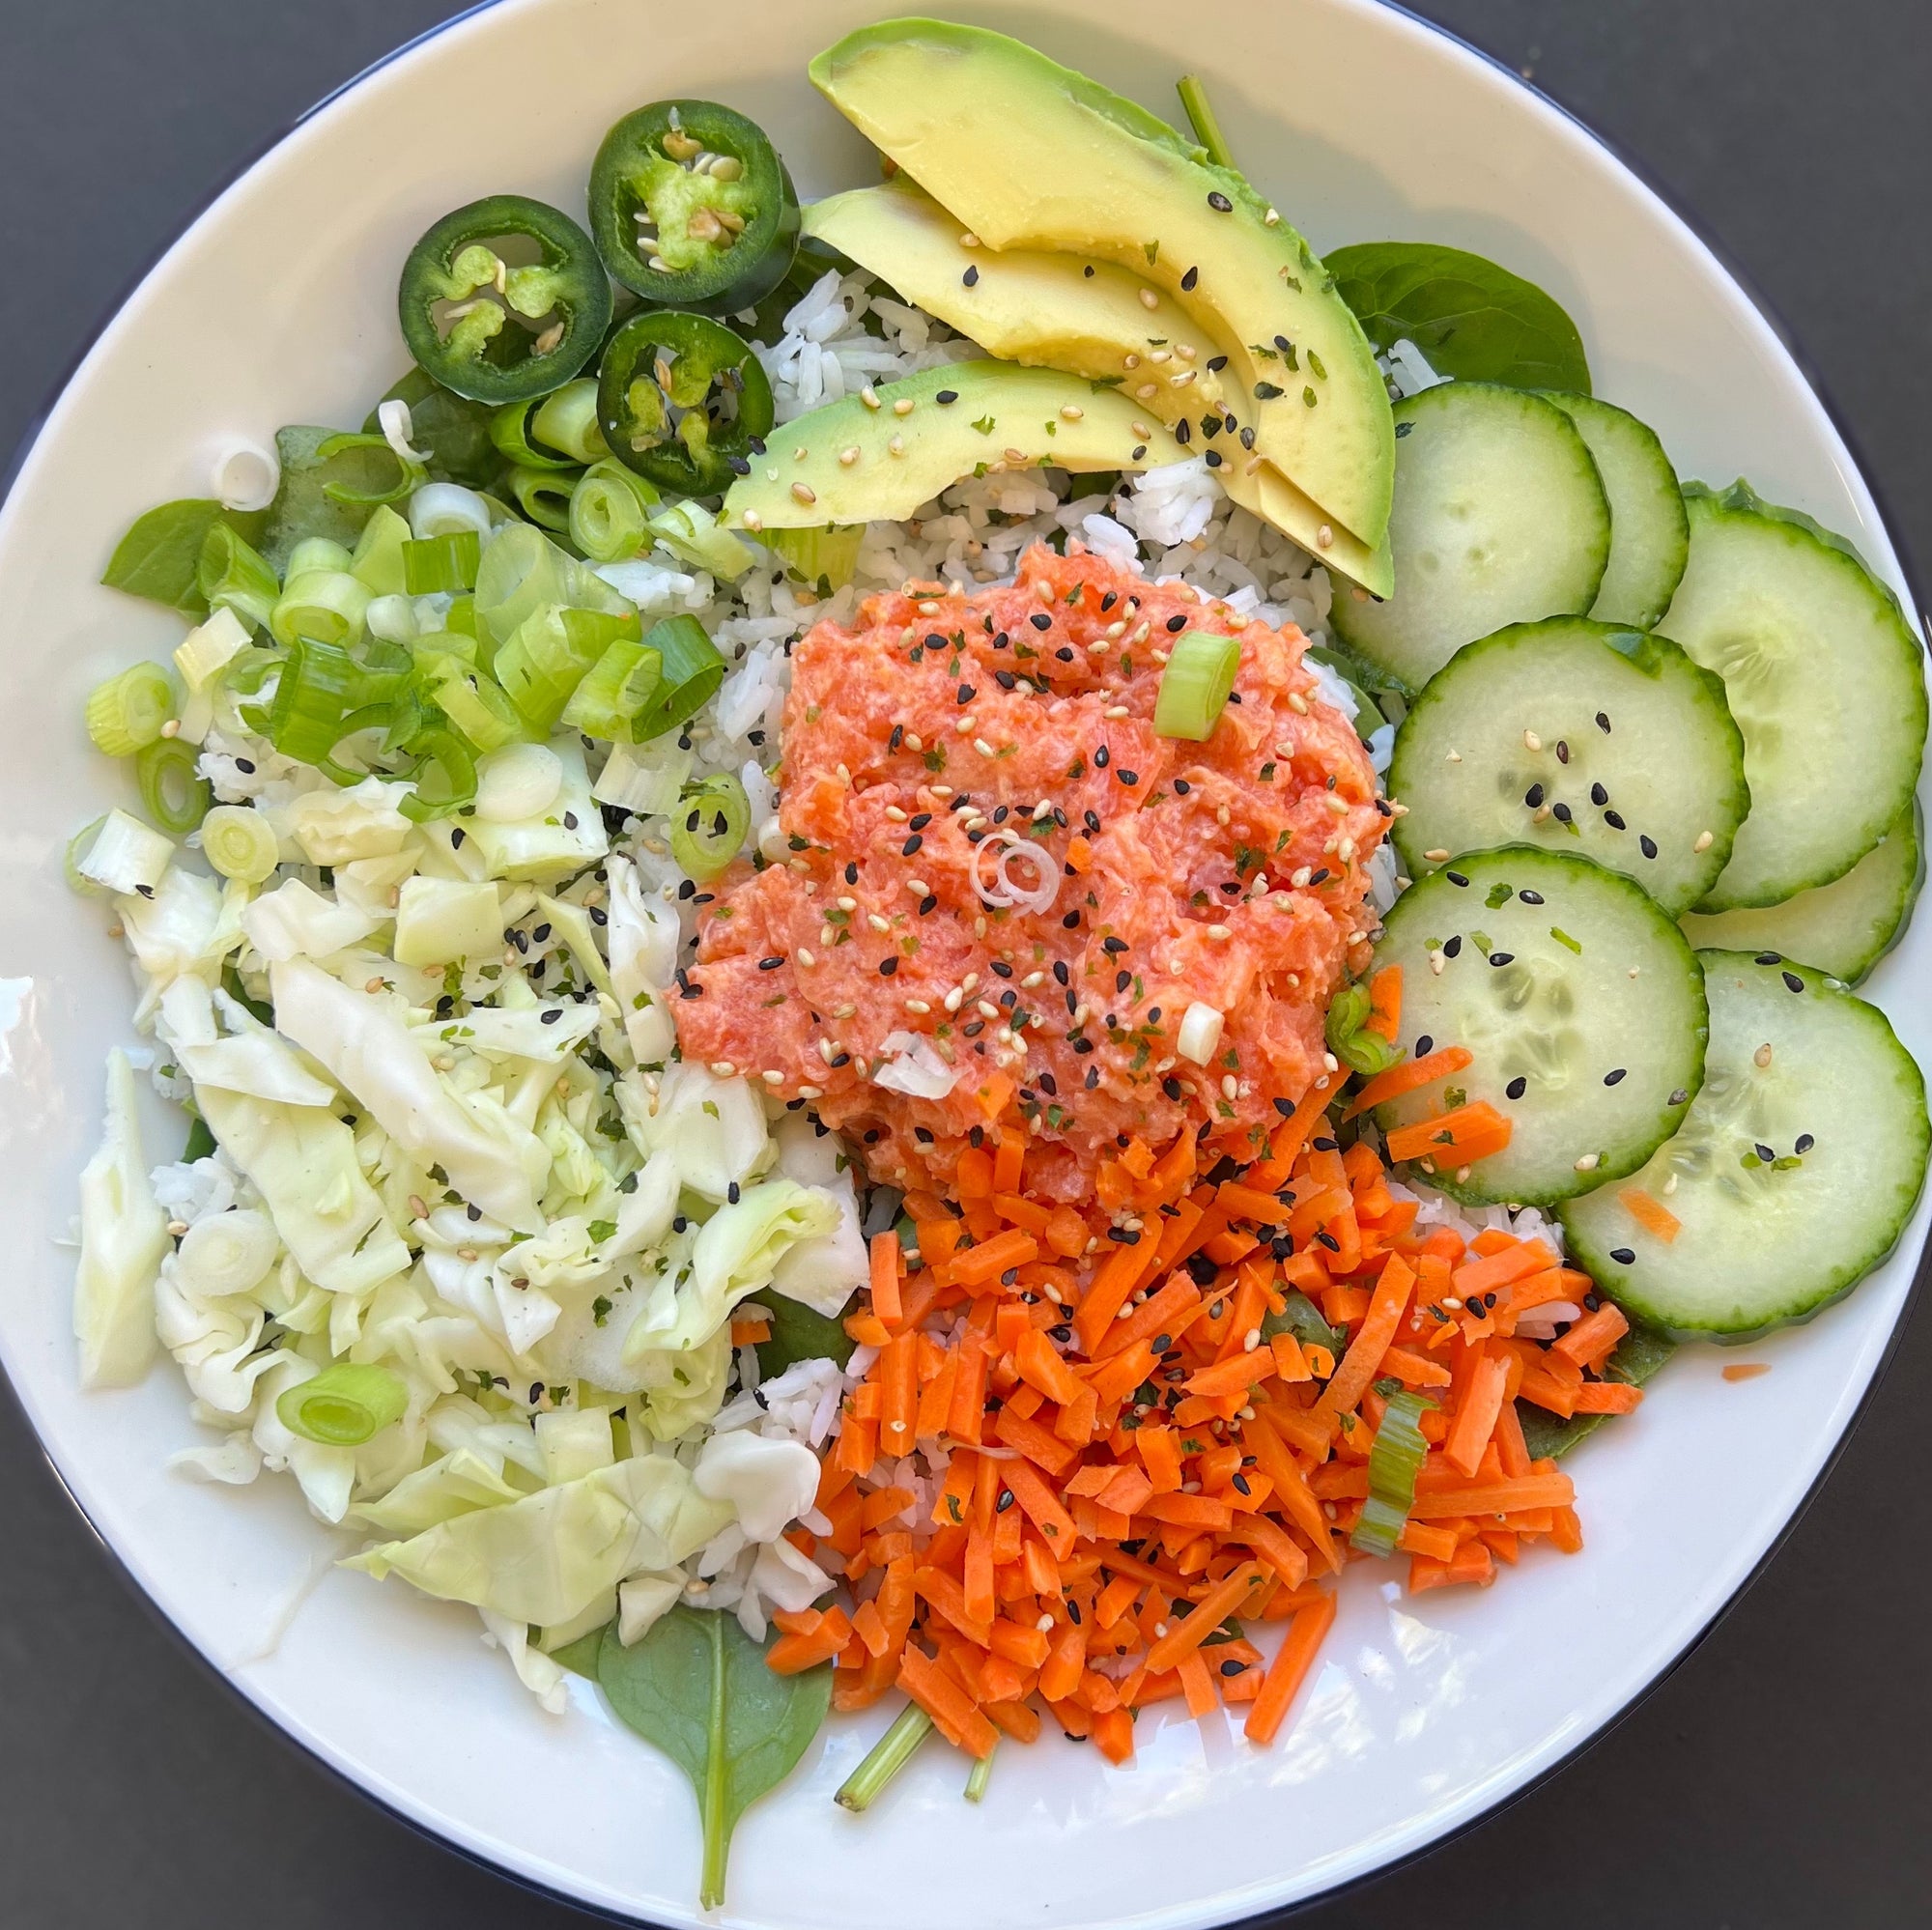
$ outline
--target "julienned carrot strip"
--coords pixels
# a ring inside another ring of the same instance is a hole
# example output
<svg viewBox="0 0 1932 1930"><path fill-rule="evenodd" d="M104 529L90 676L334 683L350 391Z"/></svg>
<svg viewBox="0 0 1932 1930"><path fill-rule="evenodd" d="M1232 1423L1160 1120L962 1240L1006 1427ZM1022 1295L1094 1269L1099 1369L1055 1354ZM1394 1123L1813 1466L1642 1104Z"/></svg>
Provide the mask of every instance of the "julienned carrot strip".
<svg viewBox="0 0 1932 1930"><path fill-rule="evenodd" d="M1410 1520L1406 1522L1396 1542L1397 1548L1403 1552L1443 1562L1452 1559L1459 1545L1454 1531Z"/></svg>
<svg viewBox="0 0 1932 1930"><path fill-rule="evenodd" d="M1575 1411L1579 1414L1625 1414L1634 1410L1643 1399L1642 1388L1627 1383L1601 1381L1586 1381L1576 1397Z"/></svg>
<svg viewBox="0 0 1932 1930"><path fill-rule="evenodd" d="M1066 1556L1072 1553L1075 1538L1075 1523L1027 1459L1001 1462L1001 1475L1021 1509L1045 1539L1047 1547Z"/></svg>
<svg viewBox="0 0 1932 1930"><path fill-rule="evenodd" d="M1267 1159L1256 1162L1249 1170L1248 1184L1271 1191L1290 1177L1295 1162L1319 1120L1340 1090L1341 1076L1320 1074L1270 1140Z"/></svg>
<svg viewBox="0 0 1932 1930"><path fill-rule="evenodd" d="M1273 1350L1259 1346L1252 1349L1237 1352L1221 1361L1194 1373L1184 1384L1189 1393L1206 1396L1244 1393L1247 1388L1275 1373Z"/></svg>
<svg viewBox="0 0 1932 1930"><path fill-rule="evenodd" d="M1321 1506L1310 1490L1301 1470L1272 1423L1276 1408L1258 1413L1257 1420L1246 1425L1243 1443L1256 1455L1258 1465L1273 1484L1273 1495L1316 1552L1324 1569L1338 1573L1343 1562L1334 1546Z"/></svg>
<svg viewBox="0 0 1932 1930"><path fill-rule="evenodd" d="M874 1235L869 1243L871 1310L885 1322L895 1325L900 1320L902 1312L900 1294L902 1248L895 1233L888 1230Z"/></svg>
<svg viewBox="0 0 1932 1930"><path fill-rule="evenodd" d="M1167 1634L1157 1639L1147 1657L1147 1665L1153 1673L1174 1667L1246 1601L1262 1573L1260 1563L1243 1563L1210 1590L1186 1616L1171 1620Z"/></svg>
<svg viewBox="0 0 1932 1930"><path fill-rule="evenodd" d="M1587 1368L1605 1357L1630 1330L1630 1321L1614 1304L1606 1302L1577 1322L1550 1347L1550 1352L1579 1368Z"/></svg>
<svg viewBox="0 0 1932 1930"><path fill-rule="evenodd" d="M1096 1272L1079 1305L1072 1323L1083 1350L1090 1358L1096 1356L1101 1339L1134 1289L1145 1258L1135 1246L1117 1245Z"/></svg>
<svg viewBox="0 0 1932 1930"><path fill-rule="evenodd" d="M955 1256L950 1263L950 1274L954 1284L970 1287L981 1286L994 1281L1000 1274L1038 1258L1038 1244L1032 1235L1015 1228L995 1235L992 1238Z"/></svg>
<svg viewBox="0 0 1932 1930"><path fill-rule="evenodd" d="M1286 1588L1297 1588L1307 1576L1308 1555L1286 1532L1264 1514L1243 1512L1230 1533L1234 1538L1245 1541L1250 1548L1272 1568Z"/></svg>
<svg viewBox="0 0 1932 1930"><path fill-rule="evenodd" d="M1163 1426L1144 1425L1134 1435L1142 1461L1155 1491L1179 1491L1182 1482L1182 1471L1174 1430Z"/></svg>
<svg viewBox="0 0 1932 1930"><path fill-rule="evenodd" d="M1042 1330L1030 1327L1014 1351L1014 1365L1021 1377L1039 1390L1047 1399L1064 1405L1076 1401L1085 1390Z"/></svg>
<svg viewBox="0 0 1932 1930"><path fill-rule="evenodd" d="M1464 1068L1472 1062L1472 1054L1459 1045L1439 1049L1411 1062L1397 1065L1368 1080L1353 1096L1343 1113L1345 1121Z"/></svg>
<svg viewBox="0 0 1932 1930"><path fill-rule="evenodd" d="M1217 1704L1214 1682L1202 1656L1197 1650L1181 1657L1176 1665L1176 1672L1180 1682L1189 1716L1198 1720L1209 1713Z"/></svg>
<svg viewBox="0 0 1932 1930"><path fill-rule="evenodd" d="M1461 1400L1445 1447L1445 1459L1460 1472L1472 1479L1477 1473L1500 1414L1515 1357L1506 1351L1486 1352L1477 1363Z"/></svg>
<svg viewBox="0 0 1932 1930"><path fill-rule="evenodd" d="M1430 1487L1425 1491L1418 1483L1418 1491L1410 1509L1410 1518L1426 1521L1453 1518L1461 1516L1498 1515L1544 1507L1565 1508L1574 1504L1574 1485L1569 1477L1558 1474L1532 1474L1520 1478Z"/></svg>
<svg viewBox="0 0 1932 1930"><path fill-rule="evenodd" d="M1369 983L1371 1010L1364 1029L1372 1031L1392 1043L1398 1038L1403 997L1403 974L1401 965L1391 964L1374 973Z"/></svg>
<svg viewBox="0 0 1932 1930"><path fill-rule="evenodd" d="M1620 1205L1647 1232L1665 1243L1673 1242L1682 1229L1681 1221L1643 1188L1634 1185L1621 1188L1617 1196Z"/></svg>
<svg viewBox="0 0 1932 1930"><path fill-rule="evenodd" d="M883 1452L895 1456L908 1452L914 1443L914 1426L917 1415L917 1335L908 1331L893 1339L881 1353L874 1372L880 1390L879 1439Z"/></svg>
<svg viewBox="0 0 1932 1930"><path fill-rule="evenodd" d="M1287 1209L1275 1194L1263 1192L1231 1178L1222 1183L1215 1193L1216 1204L1234 1219L1249 1221L1263 1226L1281 1224L1287 1217Z"/></svg>
<svg viewBox="0 0 1932 1930"><path fill-rule="evenodd" d="M1513 1282L1557 1265L1557 1256L1541 1241L1523 1240L1454 1269L1451 1280L1454 1292L1465 1300L1501 1288Z"/></svg>
<svg viewBox="0 0 1932 1930"><path fill-rule="evenodd" d="M1079 1457L1080 1446L1060 1439L1052 1431L1033 1419L1019 1415L1009 1404L1002 1406L993 1418L995 1436L1005 1445L1015 1449L1056 1478L1072 1466ZM1017 1462L1001 1462L1002 1469L1011 1469L1022 1464Z"/></svg>
<svg viewBox="0 0 1932 1930"><path fill-rule="evenodd" d="M1441 1161L1466 1163L1508 1148L1513 1122L1488 1102L1479 1100L1431 1119L1397 1128L1386 1135L1385 1146L1390 1160L1400 1162L1433 1156Z"/></svg>
<svg viewBox="0 0 1932 1930"><path fill-rule="evenodd" d="M1378 1277L1369 1311L1317 1405L1317 1413L1332 1416L1352 1411L1376 1377L1406 1307L1416 1276L1413 1269L1399 1256L1391 1256Z"/></svg>
<svg viewBox="0 0 1932 1930"><path fill-rule="evenodd" d="M1094 1742L1107 1759L1118 1766L1126 1763L1133 1755L1134 1725L1130 1712L1123 1705L1094 1717L1092 1732Z"/></svg>
<svg viewBox="0 0 1932 1930"><path fill-rule="evenodd" d="M1244 1724L1244 1732L1249 1741L1263 1747L1272 1742L1333 1621L1337 1607L1333 1592L1324 1592L1317 1601L1296 1611Z"/></svg>
<svg viewBox="0 0 1932 1930"><path fill-rule="evenodd" d="M1384 1355L1382 1364L1385 1371L1403 1380L1406 1385L1412 1387L1437 1387L1449 1385L1452 1377L1448 1370L1404 1348L1392 1346Z"/></svg>
<svg viewBox="0 0 1932 1930"><path fill-rule="evenodd" d="M986 1347L978 1335L969 1333L963 1340L959 1349L960 1366L956 1374L947 1432L956 1439L977 1444L982 1438L983 1415L989 1362Z"/></svg>
<svg viewBox="0 0 1932 1930"><path fill-rule="evenodd" d="M998 1732L952 1677L914 1646L908 1646L900 1657L897 1683L930 1717L950 1742L980 1759L989 1755L998 1743Z"/></svg>

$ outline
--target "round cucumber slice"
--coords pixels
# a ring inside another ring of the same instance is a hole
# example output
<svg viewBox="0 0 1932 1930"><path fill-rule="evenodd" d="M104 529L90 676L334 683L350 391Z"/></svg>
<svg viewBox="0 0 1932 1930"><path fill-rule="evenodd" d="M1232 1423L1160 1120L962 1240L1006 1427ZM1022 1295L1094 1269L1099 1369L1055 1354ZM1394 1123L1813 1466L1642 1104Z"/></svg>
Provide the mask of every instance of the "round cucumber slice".
<svg viewBox="0 0 1932 1930"><path fill-rule="evenodd" d="M1901 936L1923 881L1925 866L1918 809L1916 803L1844 876L1775 906L1685 917L1680 922L1694 947L1775 952L1826 973L1849 985L1860 982Z"/></svg>
<svg viewBox="0 0 1932 1930"><path fill-rule="evenodd" d="M1330 621L1349 647L1409 691L1418 691L1462 645L1509 624L1588 610L1598 594L1611 549L1610 510L1589 448L1565 413L1535 393L1492 384L1458 382L1438 384L1397 404L1394 497L1389 531L1395 557L1394 593L1379 603L1359 587L1344 589L1335 600Z"/></svg>
<svg viewBox="0 0 1932 1930"><path fill-rule="evenodd" d="M1656 433L1629 412L1596 397L1543 390L1545 397L1570 417L1591 452L1610 506L1612 523L1609 560L1590 614L1599 620L1648 630L1656 625L1671 600L1687 565L1689 542L1688 515L1676 474Z"/></svg>
<svg viewBox="0 0 1932 1930"><path fill-rule="evenodd" d="M1717 911L1770 905L1841 876L1896 822L1917 786L1928 711L1919 644L1892 598L1844 545L1801 515L1765 504L1742 482L1719 496L1694 484L1686 487L1691 542L1688 569L1661 627L1695 660L1720 676L1744 737L1751 808L1726 866L1699 909Z"/></svg>
<svg viewBox="0 0 1932 1930"><path fill-rule="evenodd" d="M1725 703L1722 682L1662 637L1563 616L1509 628L1463 647L1429 683L1398 729L1388 779L1388 792L1407 809L1394 834L1406 869L1418 876L1460 852L1519 840L1576 852L1634 879L1672 916L1698 902L1721 871L1749 801L1743 775L1744 742Z"/></svg>
<svg viewBox="0 0 1932 1930"><path fill-rule="evenodd" d="M1376 950L1377 964L1402 966L1401 1044L1418 1059L1432 1049L1461 1045L1473 1056L1468 1067L1377 1109L1383 1131L1428 1120L1465 1102L1488 1101L1513 1124L1508 1147L1464 1168L1436 1167L1431 1181L1468 1204L1551 1204L1638 1168L1678 1126L1702 1078L1706 1017L1701 970L1678 927L1637 885L1578 856L1518 844L1463 857L1416 883L1395 902Z"/></svg>
<svg viewBox="0 0 1932 1930"><path fill-rule="evenodd" d="M1767 954L1703 951L1712 1026L1705 1083L1681 1129L1625 1187L1608 1186L1565 1204L1561 1217L1573 1253L1625 1311L1680 1337L1741 1341L1814 1315L1856 1286L1895 1245L1920 1191L1930 1143L1923 1078L1882 1013L1822 976ZM1677 1230L1653 1231L1659 1206L1677 1223Z"/></svg>

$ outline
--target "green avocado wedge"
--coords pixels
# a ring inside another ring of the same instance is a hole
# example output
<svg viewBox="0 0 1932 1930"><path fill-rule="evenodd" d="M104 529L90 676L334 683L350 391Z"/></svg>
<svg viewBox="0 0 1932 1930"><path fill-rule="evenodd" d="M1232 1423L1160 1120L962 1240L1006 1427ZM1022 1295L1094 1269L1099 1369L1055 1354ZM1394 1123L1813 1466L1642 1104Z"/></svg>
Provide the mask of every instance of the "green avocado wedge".
<svg viewBox="0 0 1932 1930"><path fill-rule="evenodd" d="M724 496L724 522L751 531L904 519L963 477L997 469L1055 468L1074 472L1133 470L1177 461L1185 453L1165 429L1145 419L1113 388L1057 371L981 359L928 370L809 412L772 431L766 454Z"/></svg>
<svg viewBox="0 0 1932 1930"><path fill-rule="evenodd" d="M979 28L918 18L885 22L851 34L810 63L810 77L842 114L992 250L1037 249L1108 260L1147 277L1225 345L1242 426L1255 430L1255 451L1367 547L1378 547L1386 533L1393 480L1394 433L1387 393L1366 336L1307 242L1235 172L1208 164L1202 152L1148 111L1012 40ZM1025 142L1019 165L1009 160L1012 140Z"/></svg>
<svg viewBox="0 0 1932 1930"><path fill-rule="evenodd" d="M1373 551L1327 518L1316 502L1243 447L1227 415L1240 405L1225 393L1224 348L1171 298L1126 269L1067 253L974 247L955 217L902 176L886 184L840 193L807 209L805 232L880 277L901 296L1005 359L1114 383L1151 420L1165 423L1204 454L1228 497L1377 596L1392 592L1395 573L1388 544Z"/></svg>

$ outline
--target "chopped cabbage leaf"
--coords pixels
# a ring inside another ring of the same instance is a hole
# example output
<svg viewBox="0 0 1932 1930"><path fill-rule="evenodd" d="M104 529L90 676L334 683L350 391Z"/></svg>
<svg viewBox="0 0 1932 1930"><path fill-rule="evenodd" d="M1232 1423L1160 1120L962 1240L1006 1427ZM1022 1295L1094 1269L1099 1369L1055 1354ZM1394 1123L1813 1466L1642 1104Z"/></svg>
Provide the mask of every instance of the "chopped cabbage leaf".
<svg viewBox="0 0 1932 1930"><path fill-rule="evenodd" d="M79 1344L81 1383L90 1388L129 1386L143 1378L156 1352L154 1289L160 1264L170 1246L166 1217L156 1199L140 1139L132 1068L126 1053L116 1049L108 1056L105 1121L101 1144L80 1177L80 1254L73 1298L73 1328Z"/></svg>

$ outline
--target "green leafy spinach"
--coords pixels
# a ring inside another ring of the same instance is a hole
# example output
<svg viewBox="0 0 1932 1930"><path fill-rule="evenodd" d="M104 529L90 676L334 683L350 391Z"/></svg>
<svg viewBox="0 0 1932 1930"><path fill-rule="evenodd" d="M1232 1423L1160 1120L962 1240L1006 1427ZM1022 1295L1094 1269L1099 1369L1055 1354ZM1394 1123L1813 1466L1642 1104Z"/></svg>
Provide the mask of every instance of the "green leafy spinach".
<svg viewBox="0 0 1932 1930"><path fill-rule="evenodd" d="M488 492L500 480L508 465L489 435L494 409L454 394L418 367L412 367L381 400L402 399L411 408L412 444L428 455L427 470L432 480L451 482ZM374 410L362 425L364 433L381 433L380 415Z"/></svg>
<svg viewBox="0 0 1932 1930"><path fill-rule="evenodd" d="M1589 368L1578 331L1566 311L1539 287L1477 254L1431 243L1389 241L1356 244L1329 253L1324 260L1340 294L1378 350L1386 352L1402 339L1411 340L1437 373L1457 379L1590 394Z"/></svg>
<svg viewBox="0 0 1932 1930"><path fill-rule="evenodd" d="M212 527L224 522L247 542L257 541L268 520L266 512L231 512L215 499L187 498L163 503L140 516L119 542L100 580L104 584L162 605L200 621L210 610L197 577L203 547Z"/></svg>
<svg viewBox="0 0 1932 1930"><path fill-rule="evenodd" d="M1611 1417L1606 1415L1577 1415L1566 1421L1530 1402L1518 1401L1518 1410L1526 1448L1532 1460L1559 1458ZM1658 1332L1635 1324L1607 1358L1604 1377L1641 1387L1677 1351L1677 1343Z"/></svg>
<svg viewBox="0 0 1932 1930"><path fill-rule="evenodd" d="M745 1634L734 1615L674 1606L629 1649L619 1641L614 1626L606 1629L598 1650L597 1681L621 1720L668 1755L685 1772L696 1795L704 1831L700 1903L709 1910L723 1904L729 1836L748 1806L788 1775L822 1724L831 1705L832 1670L829 1663L789 1677L775 1674L765 1666L764 1648Z"/></svg>
<svg viewBox="0 0 1932 1930"><path fill-rule="evenodd" d="M1262 1324L1263 1344L1281 1333L1289 1333L1301 1345L1313 1344L1325 1348L1339 1362L1347 1347L1347 1332L1330 1326L1314 1303L1297 1289L1290 1289L1286 1295L1283 1312L1266 1314Z"/></svg>
<svg viewBox="0 0 1932 1930"><path fill-rule="evenodd" d="M829 1319L777 1291L761 1291L757 1302L771 1310L770 1337L756 1345L760 1378L773 1378L800 1360L830 1358L842 1368L850 1358L855 1345L838 1319Z"/></svg>

